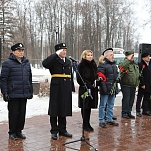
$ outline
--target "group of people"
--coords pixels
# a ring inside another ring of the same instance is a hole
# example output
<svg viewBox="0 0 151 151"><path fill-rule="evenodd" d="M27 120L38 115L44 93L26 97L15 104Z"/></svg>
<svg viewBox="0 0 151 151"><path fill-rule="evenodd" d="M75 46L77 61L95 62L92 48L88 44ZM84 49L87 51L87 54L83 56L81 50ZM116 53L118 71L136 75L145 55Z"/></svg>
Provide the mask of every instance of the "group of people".
<svg viewBox="0 0 151 151"><path fill-rule="evenodd" d="M131 114L135 96L136 88L139 85L136 108L137 116L141 116L141 104L142 104L143 114L146 115L151 115L151 102L149 104L151 83L150 77L151 73L150 58L150 53L142 53L142 62L138 65L134 61L134 51L125 51L125 59L117 66L114 60L114 53L112 48L108 48L100 55L98 66L93 57L93 52L90 50L84 50L81 55L81 59L76 69L76 77L79 85L78 100L78 105L81 110L81 115L83 120L83 124L82 126L83 130L90 132L94 130L90 123L91 109L93 108L97 108L98 104L98 91L100 95L99 112L99 127L105 128L109 125L118 126L119 124L114 120L113 111L114 103L116 95L119 94L118 83L120 83L123 96L122 99L122 110L121 114L123 118L135 118L135 116ZM1 72L1 92L2 92L4 101L8 102L9 131L9 138L15 140L19 138L26 139L26 136L21 132L24 128L25 121L26 107L27 99L32 99L33 95L32 74L29 61L24 56L24 45L21 43L17 43L11 47L12 52L7 60L3 61ZM42 61L42 66L49 70L51 75L49 105L48 114L50 117L51 133L51 137L53 140L57 140L58 136L71 137L73 136L68 132L66 127L67 123L66 118L68 116L72 116L72 92L75 92L72 70L72 62L66 57L67 53L67 47L65 43L60 43L55 45L55 52ZM143 103L141 102L143 97Z"/></svg>

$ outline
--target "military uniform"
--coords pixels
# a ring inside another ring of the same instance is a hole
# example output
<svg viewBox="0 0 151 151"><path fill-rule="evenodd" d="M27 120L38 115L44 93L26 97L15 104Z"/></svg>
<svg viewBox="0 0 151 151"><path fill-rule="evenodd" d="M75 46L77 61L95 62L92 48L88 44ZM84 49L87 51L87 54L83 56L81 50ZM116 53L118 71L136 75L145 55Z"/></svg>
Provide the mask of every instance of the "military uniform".
<svg viewBox="0 0 151 151"><path fill-rule="evenodd" d="M57 139L57 135L56 135L59 131L59 134L63 134L63 135L67 133L66 126L66 116L72 116L72 85L73 87L71 63L70 60L65 57L66 58L61 58L58 54L54 53L45 59L42 63L45 68L49 69L49 70L51 74L50 93L49 107L48 114L49 116L50 114L51 132L53 134L55 134L55 139ZM59 50L64 49L66 49L66 44L64 43L62 43L55 46L56 52Z"/></svg>
<svg viewBox="0 0 151 151"><path fill-rule="evenodd" d="M130 118L136 118L131 113L134 102L136 88L139 84L139 68L137 64L133 61L132 61L127 58L125 58L122 62L119 63L119 67L121 76L121 82L120 80L122 95L123 93L122 104L122 117L125 118L129 119ZM134 55L134 52L132 51L126 51L125 54L126 57L131 56L129 55Z"/></svg>

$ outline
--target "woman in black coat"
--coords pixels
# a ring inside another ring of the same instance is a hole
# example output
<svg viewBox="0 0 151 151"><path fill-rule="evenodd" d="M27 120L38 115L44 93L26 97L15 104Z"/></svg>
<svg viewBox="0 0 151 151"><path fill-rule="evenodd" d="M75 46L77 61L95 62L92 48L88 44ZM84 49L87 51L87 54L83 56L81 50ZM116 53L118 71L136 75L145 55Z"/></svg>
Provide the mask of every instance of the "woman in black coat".
<svg viewBox="0 0 151 151"><path fill-rule="evenodd" d="M82 59L78 66L78 70L79 74L77 72L77 81L80 86L79 85L79 90L78 105L80 109L81 107L81 113L83 120L83 127L85 131L93 131L93 129L90 124L90 120L91 108L97 108L98 100L98 94L97 89L95 86L95 81L97 78L97 66L93 58L93 52L90 50L84 50L82 53L81 57ZM88 87L89 95L84 99L80 96L82 95L86 92ZM93 96L91 97L90 98L90 93ZM84 103L84 107L83 105L83 101L85 101ZM84 85L85 82L86 86L86 88ZM80 78L82 77L82 79ZM81 80L83 79L83 81ZM84 83L82 82L84 81ZM81 77L80 76L81 74Z"/></svg>

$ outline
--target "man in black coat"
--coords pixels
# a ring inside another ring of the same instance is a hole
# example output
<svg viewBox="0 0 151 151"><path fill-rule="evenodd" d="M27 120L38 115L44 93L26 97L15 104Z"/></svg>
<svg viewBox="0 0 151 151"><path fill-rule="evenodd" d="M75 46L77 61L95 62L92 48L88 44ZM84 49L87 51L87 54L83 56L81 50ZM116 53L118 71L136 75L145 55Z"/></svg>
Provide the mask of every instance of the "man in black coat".
<svg viewBox="0 0 151 151"><path fill-rule="evenodd" d="M142 110L143 110L142 114L146 115L151 116L151 106L150 102L151 102L150 98L151 94L151 69L150 54L146 52L141 55L141 57L142 59L140 63L138 63L141 76L140 74L140 82L139 86L137 99L136 106L136 111L137 116L141 116L141 112L140 110L142 98L143 98L142 106Z"/></svg>
<svg viewBox="0 0 151 151"><path fill-rule="evenodd" d="M59 131L59 135L62 136L68 137L72 137L72 134L68 133L66 129L66 116L72 116L72 88L73 84L72 77L72 71L71 64L70 60L66 58L66 50L67 48L65 43L62 43L55 45L55 51L57 52L47 57L42 63L45 68L49 69L49 70L51 74L50 93L49 107L48 114L50 117L51 129L52 139L57 140L58 137L57 134Z"/></svg>
<svg viewBox="0 0 151 151"><path fill-rule="evenodd" d="M1 93L2 91L4 101L8 102L8 107L9 127L9 138L15 140L19 138L25 139L26 137L22 132L25 122L26 107L27 99L31 99L33 96L32 76L29 60L24 57L24 45L21 43L17 43L11 47L12 52L7 60L4 61L2 65L1 74Z"/></svg>

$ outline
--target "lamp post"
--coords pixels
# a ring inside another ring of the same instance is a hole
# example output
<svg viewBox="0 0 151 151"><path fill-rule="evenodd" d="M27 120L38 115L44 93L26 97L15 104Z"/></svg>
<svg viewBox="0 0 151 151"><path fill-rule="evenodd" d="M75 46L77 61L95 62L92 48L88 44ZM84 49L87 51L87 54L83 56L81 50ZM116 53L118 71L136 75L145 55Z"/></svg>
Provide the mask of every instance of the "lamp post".
<svg viewBox="0 0 151 151"><path fill-rule="evenodd" d="M56 40L55 38L56 41L56 45L59 41L59 26L57 24L55 30L55 34Z"/></svg>

